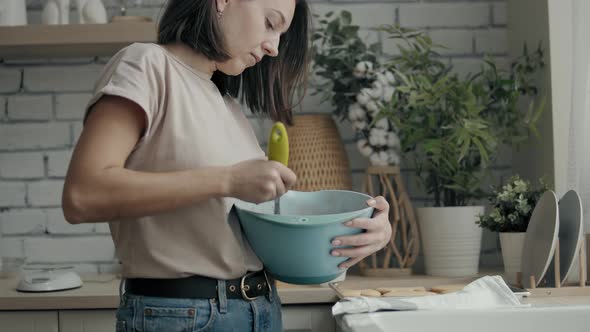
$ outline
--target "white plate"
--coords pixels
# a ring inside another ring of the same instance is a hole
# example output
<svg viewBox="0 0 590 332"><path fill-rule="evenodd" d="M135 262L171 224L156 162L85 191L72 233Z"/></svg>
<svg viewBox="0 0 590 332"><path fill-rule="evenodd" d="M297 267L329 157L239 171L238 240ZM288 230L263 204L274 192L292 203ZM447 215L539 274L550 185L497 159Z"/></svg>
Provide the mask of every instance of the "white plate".
<svg viewBox="0 0 590 332"><path fill-rule="evenodd" d="M522 283L527 288L531 288L530 280L530 276L535 276L535 286L537 286L545 275L553 257L558 237L559 221L557 197L553 191L547 191L541 197L535 207L528 225L524 242L521 265L522 277Z"/></svg>
<svg viewBox="0 0 590 332"><path fill-rule="evenodd" d="M583 218L581 198L576 191L570 189L562 198L559 202L559 228L558 237L559 241L560 275L560 284L564 285L573 268L582 243L583 235ZM554 268L554 262L552 262L547 272L547 281L549 287L555 287Z"/></svg>

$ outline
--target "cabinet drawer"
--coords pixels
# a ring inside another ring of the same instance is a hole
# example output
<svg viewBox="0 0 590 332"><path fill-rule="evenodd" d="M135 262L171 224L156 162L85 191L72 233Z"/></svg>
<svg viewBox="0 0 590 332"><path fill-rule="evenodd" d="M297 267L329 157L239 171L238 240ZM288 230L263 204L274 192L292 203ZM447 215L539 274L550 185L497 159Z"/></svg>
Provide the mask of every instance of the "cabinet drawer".
<svg viewBox="0 0 590 332"><path fill-rule="evenodd" d="M82 331L87 332L99 332L114 331L116 322L116 310L63 310L59 312L59 332L78 332Z"/></svg>
<svg viewBox="0 0 590 332"><path fill-rule="evenodd" d="M0 332L58 332L58 315L57 311L2 311L0 314Z"/></svg>
<svg viewBox="0 0 590 332"><path fill-rule="evenodd" d="M335 331L335 322L331 313L331 305L302 305L292 306L286 305L282 307L283 327L284 331L293 332L331 332Z"/></svg>

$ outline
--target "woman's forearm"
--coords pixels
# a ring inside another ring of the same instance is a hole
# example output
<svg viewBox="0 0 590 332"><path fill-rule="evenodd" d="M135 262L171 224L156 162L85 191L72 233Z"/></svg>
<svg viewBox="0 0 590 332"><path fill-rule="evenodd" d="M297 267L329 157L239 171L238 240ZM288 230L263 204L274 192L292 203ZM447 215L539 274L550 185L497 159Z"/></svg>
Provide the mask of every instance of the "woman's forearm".
<svg viewBox="0 0 590 332"><path fill-rule="evenodd" d="M138 217L157 214L179 208L185 207L208 199L226 196L228 192L229 167L216 167L202 168L183 171L154 173L135 171L120 167L110 167L91 175L80 176L76 179L66 179L66 184L63 191L62 204L65 217L71 223L102 222L120 218Z"/></svg>

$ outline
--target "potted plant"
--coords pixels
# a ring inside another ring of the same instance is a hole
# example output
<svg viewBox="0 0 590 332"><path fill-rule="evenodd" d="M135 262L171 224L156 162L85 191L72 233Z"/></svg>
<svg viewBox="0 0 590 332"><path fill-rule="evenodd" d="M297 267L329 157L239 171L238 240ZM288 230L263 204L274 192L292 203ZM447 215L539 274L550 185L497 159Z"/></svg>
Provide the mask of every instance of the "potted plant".
<svg viewBox="0 0 590 332"><path fill-rule="evenodd" d="M389 37L401 40L400 53L389 60L388 67L394 74L397 85L390 101L384 105L377 118L386 117L394 123L401 141L401 146L404 157L412 159L416 177L428 194L432 195L434 206L417 209L425 259L426 273L431 275L458 276L475 275L478 271L482 229L476 226L475 219L485 211L482 205L471 206L486 194L481 188L489 166L496 158L499 146L519 142L536 132L535 124L543 108L543 103L536 107L535 98L531 98L530 106L526 112L517 106L521 97L534 97L537 93L536 87L532 84L533 74L543 66L543 56L541 48L531 54L525 53L514 61L509 70L501 71L491 59L485 58L480 71L463 79L453 73L451 64L444 61L436 51L439 46L434 44L429 36L419 31L408 30L395 26L385 26L381 28Z"/></svg>
<svg viewBox="0 0 590 332"><path fill-rule="evenodd" d="M381 45L377 43L368 46L359 35L359 26L353 25L351 13L347 11L342 11L337 15L330 11L323 16L314 15L318 20L318 26L312 35L313 47L312 51L313 57L312 67L317 79L313 81L314 95L322 93L323 101L330 101L333 106L332 112L340 121L347 118L349 106L356 102L356 96L362 88L370 87L375 78L366 72L372 72L377 64L377 54Z"/></svg>
<svg viewBox="0 0 590 332"><path fill-rule="evenodd" d="M314 95L322 93L323 101L329 101L333 107L331 113L340 121L349 120L354 132L358 150L363 156L367 157L372 165L382 166L391 165L398 165L400 161L400 143L392 122L385 118L375 121L377 114L385 102L390 100L394 90L395 81L392 73L381 66L377 61L380 46L379 42L368 46L359 34L359 26L353 25L351 13L347 11L341 11L337 16L331 11L322 17L317 16L319 24L318 28L313 35L313 66L315 75L318 79L313 83Z"/></svg>
<svg viewBox="0 0 590 332"><path fill-rule="evenodd" d="M520 271L522 251L526 232L533 210L543 193L549 189L547 185L540 179L538 187L531 186L531 182L521 179L517 174L509 179L507 183L503 186L494 188L493 195L489 197L490 206L491 210L488 214L480 215L477 223L481 228L485 228L493 232L498 232L500 240L504 267L505 277L512 282L516 281L516 273Z"/></svg>

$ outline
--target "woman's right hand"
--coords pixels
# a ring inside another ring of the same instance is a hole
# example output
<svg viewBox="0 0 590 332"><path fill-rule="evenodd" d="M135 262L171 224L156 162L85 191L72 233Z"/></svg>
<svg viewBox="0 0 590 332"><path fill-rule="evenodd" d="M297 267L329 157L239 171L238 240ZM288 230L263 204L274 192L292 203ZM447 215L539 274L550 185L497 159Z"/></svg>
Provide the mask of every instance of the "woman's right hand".
<svg viewBox="0 0 590 332"><path fill-rule="evenodd" d="M229 182L228 186L229 196L253 203L259 203L269 201L281 196L295 184L296 180L296 176L294 172L279 162L258 159L241 162L231 166L229 169Z"/></svg>

